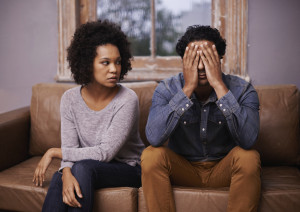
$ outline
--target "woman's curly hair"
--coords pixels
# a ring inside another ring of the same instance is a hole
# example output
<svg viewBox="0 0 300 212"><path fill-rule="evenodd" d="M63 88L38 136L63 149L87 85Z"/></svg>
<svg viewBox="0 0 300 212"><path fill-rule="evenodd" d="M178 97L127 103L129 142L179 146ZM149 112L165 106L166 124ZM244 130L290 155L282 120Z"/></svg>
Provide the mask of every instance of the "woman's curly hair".
<svg viewBox="0 0 300 212"><path fill-rule="evenodd" d="M194 25L188 27L185 33L178 41L176 47L176 52L183 58L186 47L190 42L204 40L210 41L214 43L215 45L220 58L223 58L224 55L226 50L226 43L225 39L222 38L219 32L216 28L211 28L210 26Z"/></svg>
<svg viewBox="0 0 300 212"><path fill-rule="evenodd" d="M70 45L67 50L67 60L72 73L74 79L77 84L85 85L89 83L93 80L93 63L97 53L96 52L97 47L101 45L110 44L115 45L118 49L120 53L121 59L121 68L120 79L122 79L127 72L132 69L131 64L132 55L130 49L130 44L127 37L118 25L107 20L102 21L100 20L95 22L89 22L80 26L75 32L72 40Z"/></svg>

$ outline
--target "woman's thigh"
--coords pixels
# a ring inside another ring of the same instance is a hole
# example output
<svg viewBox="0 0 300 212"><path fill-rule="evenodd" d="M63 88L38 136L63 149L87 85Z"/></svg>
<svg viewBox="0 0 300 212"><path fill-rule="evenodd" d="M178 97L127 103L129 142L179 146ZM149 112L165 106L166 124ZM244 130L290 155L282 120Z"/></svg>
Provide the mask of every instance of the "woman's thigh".
<svg viewBox="0 0 300 212"><path fill-rule="evenodd" d="M134 167L127 164L115 161L107 162L102 162L95 160L82 160L74 164L72 168L72 172L75 177L78 181L92 181L95 189L99 188L116 187L140 187L141 183L141 169L139 165Z"/></svg>

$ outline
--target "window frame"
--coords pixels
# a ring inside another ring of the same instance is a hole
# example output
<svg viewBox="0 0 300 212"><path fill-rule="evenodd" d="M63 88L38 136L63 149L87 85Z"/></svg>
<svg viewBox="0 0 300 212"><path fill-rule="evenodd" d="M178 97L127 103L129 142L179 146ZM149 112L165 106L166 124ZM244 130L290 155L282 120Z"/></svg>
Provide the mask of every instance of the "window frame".
<svg viewBox="0 0 300 212"><path fill-rule="evenodd" d="M212 0L212 26L218 29L227 42L226 54L222 60L222 71L227 74L231 74L239 76L250 81L247 71L247 54L248 4L248 0ZM56 78L57 82L70 82L74 81L71 76L66 59L66 50L75 31L76 27L88 21L94 21L97 19L96 14L97 0L58 0L58 31L59 35L58 50L58 68ZM151 38L151 56L135 56L132 62L132 69L124 79L124 81L144 81L153 80L158 81L174 75L182 71L182 59L178 56L156 56L155 41L155 0L151 0L151 6L152 29Z"/></svg>

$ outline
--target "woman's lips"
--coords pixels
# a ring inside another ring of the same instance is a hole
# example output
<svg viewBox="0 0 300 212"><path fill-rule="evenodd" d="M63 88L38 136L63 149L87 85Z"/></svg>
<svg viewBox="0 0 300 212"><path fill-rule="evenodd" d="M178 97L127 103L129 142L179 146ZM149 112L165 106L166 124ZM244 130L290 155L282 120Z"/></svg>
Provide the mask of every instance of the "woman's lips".
<svg viewBox="0 0 300 212"><path fill-rule="evenodd" d="M116 77L112 77L107 79L109 80L107 81L113 82L117 81L117 78Z"/></svg>

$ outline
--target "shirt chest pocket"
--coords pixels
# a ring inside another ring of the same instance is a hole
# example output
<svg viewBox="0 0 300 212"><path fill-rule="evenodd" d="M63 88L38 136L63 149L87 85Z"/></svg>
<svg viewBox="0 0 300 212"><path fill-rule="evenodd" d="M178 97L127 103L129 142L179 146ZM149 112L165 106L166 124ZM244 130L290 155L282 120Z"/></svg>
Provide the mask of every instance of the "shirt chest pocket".
<svg viewBox="0 0 300 212"><path fill-rule="evenodd" d="M184 126L189 126L194 125L199 123L200 116L199 118L198 116L191 114L187 114L183 116L180 120L180 124Z"/></svg>
<svg viewBox="0 0 300 212"><path fill-rule="evenodd" d="M221 126L219 127L226 125L226 120L223 114L222 113L220 114L216 114L209 116L208 121L209 119L210 124L212 124L216 126Z"/></svg>

